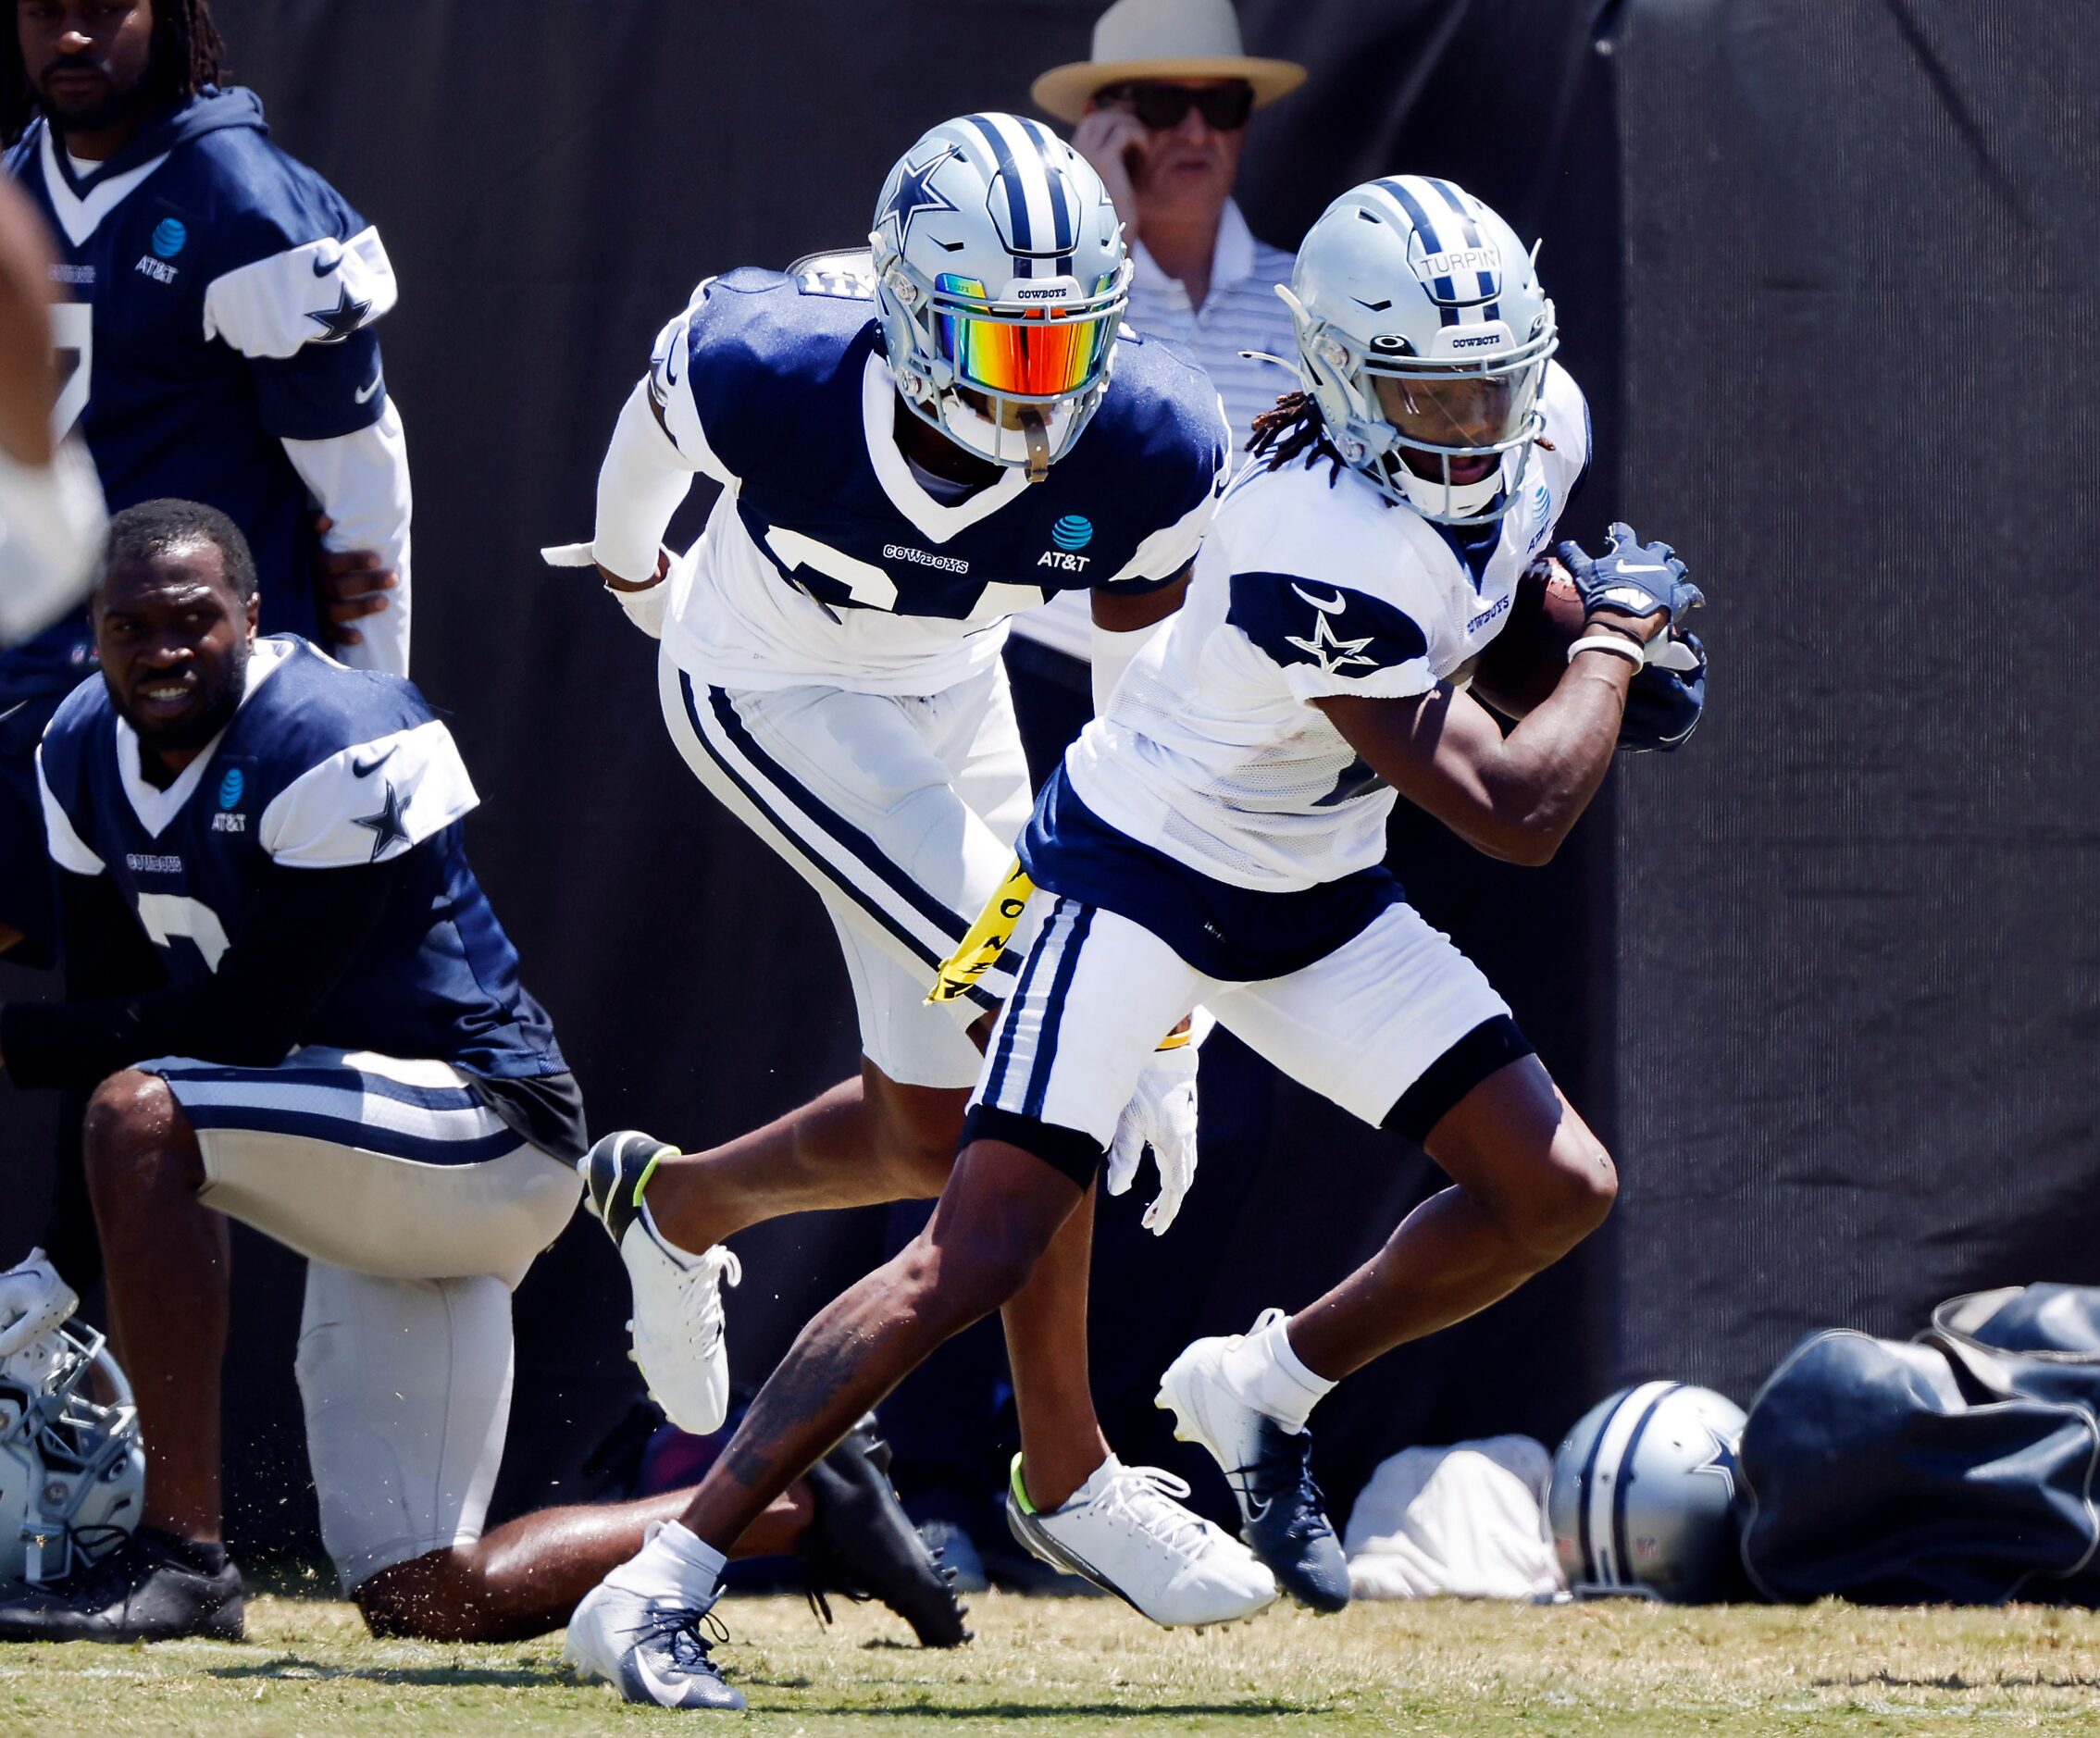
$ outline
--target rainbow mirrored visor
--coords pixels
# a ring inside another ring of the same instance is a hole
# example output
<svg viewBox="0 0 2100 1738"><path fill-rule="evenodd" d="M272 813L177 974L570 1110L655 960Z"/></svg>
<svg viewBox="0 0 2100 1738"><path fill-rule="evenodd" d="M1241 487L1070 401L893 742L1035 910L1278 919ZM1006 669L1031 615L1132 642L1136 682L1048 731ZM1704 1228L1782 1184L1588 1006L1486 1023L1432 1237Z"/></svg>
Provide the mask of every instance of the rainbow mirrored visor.
<svg viewBox="0 0 2100 1738"><path fill-rule="evenodd" d="M1117 272L1102 276L1091 296L1061 303L995 302L979 280L947 273L937 278L930 306L932 334L939 355L952 366L957 385L1009 400L1048 402L1072 397L1094 384L1105 368L1125 304L1129 267L1126 262Z"/></svg>

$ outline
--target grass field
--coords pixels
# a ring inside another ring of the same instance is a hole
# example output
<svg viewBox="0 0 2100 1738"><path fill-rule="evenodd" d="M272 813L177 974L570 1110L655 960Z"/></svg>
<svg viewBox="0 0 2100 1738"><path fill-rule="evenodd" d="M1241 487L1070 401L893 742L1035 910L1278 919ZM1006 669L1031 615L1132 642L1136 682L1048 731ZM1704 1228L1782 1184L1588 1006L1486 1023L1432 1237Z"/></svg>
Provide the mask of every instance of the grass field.
<svg viewBox="0 0 2100 1738"><path fill-rule="evenodd" d="M887 1615L849 1607L826 1634L798 1599L746 1599L723 1606L735 1642L717 1656L753 1703L749 1716L685 1715L621 1707L604 1688L575 1685L560 1663L559 1639L482 1648L372 1642L346 1605L267 1597L251 1603L249 1645L0 1648L0 1732L39 1734L420 1734L566 1733L714 1723L765 1733L957 1734L1373 1733L1573 1735L2100 1732L2100 1617L2051 1611L1870 1611L1845 1607L1689 1611L1621 1605L1541 1609L1448 1603L1360 1606L1334 1620L1278 1612L1240 1629L1200 1635L1159 1632L1108 1600L1029 1600L987 1595L975 1602L976 1643L951 1655L919 1651Z"/></svg>

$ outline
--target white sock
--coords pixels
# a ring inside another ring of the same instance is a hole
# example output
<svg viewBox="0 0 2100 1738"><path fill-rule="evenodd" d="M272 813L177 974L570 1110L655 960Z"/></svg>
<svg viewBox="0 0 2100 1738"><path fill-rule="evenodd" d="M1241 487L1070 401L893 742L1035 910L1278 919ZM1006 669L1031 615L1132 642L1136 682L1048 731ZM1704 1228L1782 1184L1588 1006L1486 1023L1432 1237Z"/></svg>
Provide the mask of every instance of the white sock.
<svg viewBox="0 0 2100 1738"><path fill-rule="evenodd" d="M704 1606L714 1595L726 1562L725 1554L705 1544L676 1520L654 1526L646 1533L641 1551L612 1572L607 1581L626 1591L654 1598Z"/></svg>
<svg viewBox="0 0 2100 1738"><path fill-rule="evenodd" d="M1227 1382L1246 1403L1276 1421L1291 1434L1303 1431L1311 1409L1336 1384L1311 1372L1298 1356L1286 1335L1287 1319L1279 1312L1267 1323L1247 1335L1224 1356L1224 1370Z"/></svg>

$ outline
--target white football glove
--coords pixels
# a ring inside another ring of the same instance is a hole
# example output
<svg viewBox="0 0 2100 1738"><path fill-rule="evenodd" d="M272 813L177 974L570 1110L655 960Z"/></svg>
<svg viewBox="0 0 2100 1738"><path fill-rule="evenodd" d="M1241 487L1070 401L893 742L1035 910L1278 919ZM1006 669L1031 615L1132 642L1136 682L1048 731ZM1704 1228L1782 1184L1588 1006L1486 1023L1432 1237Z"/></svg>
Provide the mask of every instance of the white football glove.
<svg viewBox="0 0 2100 1738"><path fill-rule="evenodd" d="M1144 1211L1141 1223L1158 1236L1170 1228L1192 1183L1197 1165L1199 1047L1216 1023L1207 1012L1199 1008L1191 1013L1189 1041L1176 1048L1155 1051L1141 1073L1132 1097L1123 1111L1108 1158L1106 1186L1108 1194L1118 1197L1131 1188L1145 1148L1150 1147L1161 1181L1159 1193Z"/></svg>
<svg viewBox="0 0 2100 1738"><path fill-rule="evenodd" d="M68 1320L79 1308L79 1297L60 1276L41 1248L33 1248L20 1264L0 1275L0 1359L8 1358Z"/></svg>

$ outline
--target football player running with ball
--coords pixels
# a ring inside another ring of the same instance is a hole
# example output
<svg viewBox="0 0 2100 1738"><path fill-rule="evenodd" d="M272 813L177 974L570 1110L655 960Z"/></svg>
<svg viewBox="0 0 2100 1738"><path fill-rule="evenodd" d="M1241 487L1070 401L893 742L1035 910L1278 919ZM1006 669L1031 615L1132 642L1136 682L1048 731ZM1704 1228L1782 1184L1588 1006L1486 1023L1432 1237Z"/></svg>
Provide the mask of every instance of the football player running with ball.
<svg viewBox="0 0 2100 1738"><path fill-rule="evenodd" d="M1405 176L1359 187L1328 208L1299 253L1290 297L1305 390L1262 421L1252 466L1222 507L1186 609L1137 662L1041 796L1021 853L1046 911L990 1039L960 1157L927 1229L813 1321L761 1393L683 1519L709 1554L729 1544L791 1476L946 1337L1017 1295L1083 1201L1161 1034L1202 1007L1280 1067L1365 1118L1424 1146L1455 1182L1404 1220L1374 1259L1294 1318L1270 1311L1249 1335L1192 1345L1167 1371L1161 1398L1234 1482L1252 1542L1287 1590L1319 1608L1347 1600L1342 1558L1306 1470L1306 1414L1338 1380L1390 1348L1477 1312L1564 1254L1604 1219L1616 1187L1610 1156L1559 1092L1483 974L1411 909L1381 863L1387 815L1403 794L1491 855L1534 864L1549 859L1602 781L1638 688L1680 739L1702 695L1695 646L1671 631L1699 597L1671 552L1618 528L1608 556L1561 549L1586 608L1556 689L1509 734L1454 679L1496 634L1522 570L1546 542L1588 455L1584 403L1553 358L1555 320L1525 251L1502 219L1448 183ZM735 1697L695 1641L716 1576L696 1562L651 1614L623 1616L657 1700L717 1706ZM618 1594L605 1586L584 1602L578 1624L605 1623Z"/></svg>
<svg viewBox="0 0 2100 1738"><path fill-rule="evenodd" d="M707 280L657 340L650 371L625 405L600 476L594 542L546 552L556 565L595 565L639 625L661 637L660 697L669 732L699 781L817 889L833 918L855 993L864 1057L861 1077L721 1149L688 1156L633 1131L600 1140L583 1165L591 1202L617 1243L633 1284L635 1356L672 1421L696 1434L718 1429L728 1407L721 1286L741 1277L724 1238L777 1214L938 1195L954 1162L983 1034L1020 964L1015 937L951 1003L929 1005L928 987L1006 877L1031 794L1000 657L1009 616L1060 590L1091 590L1098 697L1179 602L1223 487L1230 439L1212 386L1179 354L1118 330L1132 271L1112 205L1091 167L1037 122L983 113L934 127L893 168L876 206L871 256L839 255L788 274L741 269ZM1273 1577L1239 1544L1172 1500L1186 1488L1157 1470L1125 1467L1110 1453L1087 1394L1084 1325L1091 1214L1080 1210L1006 1313L1024 1449L1010 1509L1031 1549L1093 1578L1162 1624L1244 1618L1277 1597ZM1153 1220L1162 1229L1194 1163L1193 1053L1184 1049L1131 1075L1121 1106L1170 1179ZM714 1554L675 1525L611 1579L614 1601L677 1608L681 1586L712 1583ZM648 1700L667 1667L636 1667L637 1618L624 1608L589 1609L570 1632L576 1659ZM659 541L697 472L725 485L699 542L674 563ZM651 1618L664 1648L687 1641Z"/></svg>

